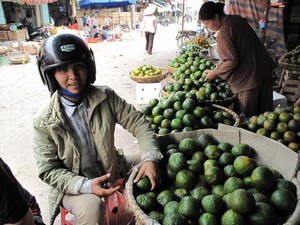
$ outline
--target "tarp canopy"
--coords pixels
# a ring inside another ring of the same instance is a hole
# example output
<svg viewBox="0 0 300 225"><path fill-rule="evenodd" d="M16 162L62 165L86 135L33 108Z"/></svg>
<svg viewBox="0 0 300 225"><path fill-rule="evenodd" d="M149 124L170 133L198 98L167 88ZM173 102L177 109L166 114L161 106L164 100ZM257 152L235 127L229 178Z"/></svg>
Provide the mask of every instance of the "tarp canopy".
<svg viewBox="0 0 300 225"><path fill-rule="evenodd" d="M20 4L35 5L46 4L55 2L58 0L2 0L0 1L7 2L14 2Z"/></svg>
<svg viewBox="0 0 300 225"><path fill-rule="evenodd" d="M136 4L136 0L82 0L79 2L80 8L86 8L84 9L92 8L90 9L101 8L113 8L126 7L132 4Z"/></svg>
<svg viewBox="0 0 300 225"><path fill-rule="evenodd" d="M163 5L159 4L160 3L152 2L154 3L149 3L149 6L151 6L158 9L156 10L160 13L171 11L171 9L169 9Z"/></svg>

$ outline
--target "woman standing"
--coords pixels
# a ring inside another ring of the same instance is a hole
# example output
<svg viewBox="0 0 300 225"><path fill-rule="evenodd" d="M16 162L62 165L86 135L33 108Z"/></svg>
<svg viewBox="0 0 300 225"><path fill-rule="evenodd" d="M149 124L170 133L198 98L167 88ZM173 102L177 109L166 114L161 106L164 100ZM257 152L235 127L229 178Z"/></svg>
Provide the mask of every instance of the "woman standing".
<svg viewBox="0 0 300 225"><path fill-rule="evenodd" d="M206 80L210 81L214 79L218 76L228 82L232 91L237 96L234 111L240 114L243 113L248 117L262 113L273 109L273 87L272 72L276 65L255 32L245 19L237 15L226 15L223 11L224 3L205 2L201 7L199 13L199 20L210 29L218 32L217 42L218 44L218 51L221 61L214 70L205 70L207 75Z"/></svg>
<svg viewBox="0 0 300 225"><path fill-rule="evenodd" d="M154 16L155 10L155 8L151 7L147 7L144 12L144 17L143 17L141 29L142 29L142 35L144 31L145 33L146 43L146 47L145 49L150 56L152 53L154 37L157 29L157 19L155 15Z"/></svg>

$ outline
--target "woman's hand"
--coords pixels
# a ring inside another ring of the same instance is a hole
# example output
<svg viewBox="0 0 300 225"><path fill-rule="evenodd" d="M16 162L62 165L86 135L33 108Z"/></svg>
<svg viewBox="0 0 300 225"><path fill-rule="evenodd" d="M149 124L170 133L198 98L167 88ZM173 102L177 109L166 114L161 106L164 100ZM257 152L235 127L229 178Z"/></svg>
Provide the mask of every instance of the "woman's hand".
<svg viewBox="0 0 300 225"><path fill-rule="evenodd" d="M94 194L100 197L106 197L111 195L115 192L119 190L122 187L118 186L114 187L109 186L112 185L108 183L109 177L110 179L111 174L109 173L110 174L106 174L100 177L95 178L91 180L91 186L92 194ZM104 188L103 185L104 187L103 183L106 183L108 188Z"/></svg>
<svg viewBox="0 0 300 225"><path fill-rule="evenodd" d="M205 70L203 73L207 74L206 75L205 81L210 81L214 80L217 76L217 74L215 74L214 70Z"/></svg>
<svg viewBox="0 0 300 225"><path fill-rule="evenodd" d="M142 177L146 176L150 179L151 185L151 190L153 190L155 188L156 184L156 179L158 175L157 172L156 166L157 166L155 161L145 161L142 165L134 181L134 183L137 183Z"/></svg>

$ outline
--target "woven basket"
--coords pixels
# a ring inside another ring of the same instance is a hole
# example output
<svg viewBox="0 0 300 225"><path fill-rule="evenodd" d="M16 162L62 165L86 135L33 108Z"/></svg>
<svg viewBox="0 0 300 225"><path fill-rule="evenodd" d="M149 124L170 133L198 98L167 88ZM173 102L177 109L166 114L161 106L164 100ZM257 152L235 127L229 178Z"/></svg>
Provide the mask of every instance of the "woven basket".
<svg viewBox="0 0 300 225"><path fill-rule="evenodd" d="M168 71L173 74L174 73L176 72L177 68L171 67L172 66L167 66Z"/></svg>
<svg viewBox="0 0 300 225"><path fill-rule="evenodd" d="M166 96L167 97L172 95L167 92L162 88L160 92L161 92L161 96Z"/></svg>
<svg viewBox="0 0 300 225"><path fill-rule="evenodd" d="M130 78L138 83L155 83L160 82L167 77L169 71L165 69L162 69L162 73L158 75L152 76L147 76L143 77L139 76L135 76L129 75Z"/></svg>
<svg viewBox="0 0 300 225"><path fill-rule="evenodd" d="M222 111L228 112L234 119L235 123L231 126L236 127L240 127L241 125L241 121L239 116L233 111L227 108L216 104L212 104L213 107L218 109Z"/></svg>
<svg viewBox="0 0 300 225"><path fill-rule="evenodd" d="M222 106L227 107L234 103L235 96L231 96L231 97L225 99L212 101L213 100L205 100L206 103L210 103L215 104Z"/></svg>
<svg viewBox="0 0 300 225"><path fill-rule="evenodd" d="M300 65L297 65L283 62L283 58L281 58L278 62L281 67L285 69L293 71L297 71L300 72Z"/></svg>
<svg viewBox="0 0 300 225"><path fill-rule="evenodd" d="M166 78L166 82L170 84L173 83L177 82L176 81L170 73Z"/></svg>
<svg viewBox="0 0 300 225"><path fill-rule="evenodd" d="M133 181L135 178L141 166L141 164L139 164L139 165L132 169L131 173L127 182L125 185L125 195L127 202L127 208L134 216L136 221L136 225L160 225L158 222L152 219L146 214L144 212L138 205L134 197L133 192L133 185L134 185ZM294 177L293 180L297 187L297 204L294 212L293 213L283 225L299 225L300 223L300 171L298 171L297 177Z"/></svg>
<svg viewBox="0 0 300 225"><path fill-rule="evenodd" d="M27 63L30 59L30 55L27 53L18 53L14 54L10 54L9 53L8 58L11 64L23 64Z"/></svg>

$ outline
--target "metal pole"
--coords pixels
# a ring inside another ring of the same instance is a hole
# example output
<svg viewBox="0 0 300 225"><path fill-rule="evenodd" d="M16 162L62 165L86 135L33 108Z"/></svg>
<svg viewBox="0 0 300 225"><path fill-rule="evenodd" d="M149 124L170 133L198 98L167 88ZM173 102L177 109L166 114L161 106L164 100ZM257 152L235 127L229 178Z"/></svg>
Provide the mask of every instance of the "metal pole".
<svg viewBox="0 0 300 225"><path fill-rule="evenodd" d="M185 6L185 0L183 0L183 5L182 18L182 32L184 29L184 20Z"/></svg>

